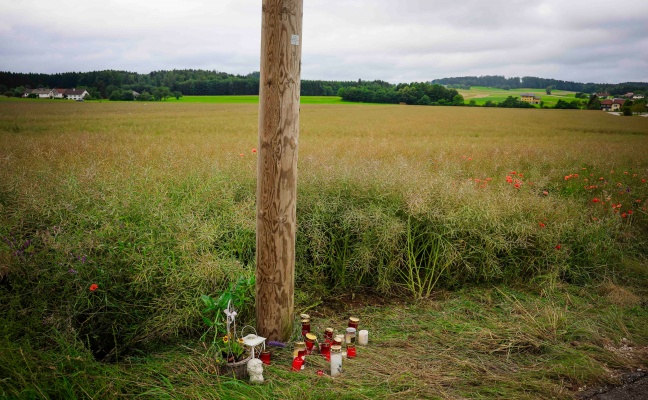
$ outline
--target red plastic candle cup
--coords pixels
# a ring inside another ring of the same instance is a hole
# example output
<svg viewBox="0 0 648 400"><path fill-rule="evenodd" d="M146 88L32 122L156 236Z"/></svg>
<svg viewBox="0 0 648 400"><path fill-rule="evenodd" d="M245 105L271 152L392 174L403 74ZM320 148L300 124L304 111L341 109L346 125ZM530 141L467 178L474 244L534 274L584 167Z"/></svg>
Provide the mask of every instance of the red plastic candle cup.
<svg viewBox="0 0 648 400"><path fill-rule="evenodd" d="M324 342L320 344L320 354L325 357L330 356L330 348L331 344L327 342Z"/></svg>
<svg viewBox="0 0 648 400"><path fill-rule="evenodd" d="M292 366L292 371L299 371L302 369L304 362L302 358L301 357L297 357L293 359Z"/></svg>
<svg viewBox="0 0 648 400"><path fill-rule="evenodd" d="M266 350L263 350L260 355L260 359L264 364L269 365L271 364L271 355L270 351Z"/></svg>
<svg viewBox="0 0 648 400"><path fill-rule="evenodd" d="M359 318L353 316L349 318L348 327L351 327L357 329L358 327L359 322Z"/></svg>
<svg viewBox="0 0 648 400"><path fill-rule="evenodd" d="M311 330L310 323L310 319L303 319L301 320L302 328L302 336L305 337L308 332L309 334Z"/></svg>
<svg viewBox="0 0 648 400"><path fill-rule="evenodd" d="M306 336L306 342L305 342L307 350L307 354L312 354L314 346L314 345L317 339L316 335L312 333L307 333Z"/></svg>
<svg viewBox="0 0 648 400"><path fill-rule="evenodd" d="M333 332L334 332L333 328L326 328L324 334L324 339L328 341L330 340L331 342L333 339Z"/></svg>
<svg viewBox="0 0 648 400"><path fill-rule="evenodd" d="M347 345L347 358L350 359L355 358L356 356L356 349L355 345Z"/></svg>

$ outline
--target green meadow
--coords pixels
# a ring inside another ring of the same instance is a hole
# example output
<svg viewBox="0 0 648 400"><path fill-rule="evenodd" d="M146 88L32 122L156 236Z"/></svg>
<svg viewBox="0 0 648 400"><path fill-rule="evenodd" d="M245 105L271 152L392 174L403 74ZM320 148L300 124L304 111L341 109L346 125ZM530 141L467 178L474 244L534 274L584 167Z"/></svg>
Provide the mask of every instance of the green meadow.
<svg viewBox="0 0 648 400"><path fill-rule="evenodd" d="M234 293L240 308L238 327L254 326L254 298L258 98L242 96L238 105L221 98L187 97L160 102L0 101L0 399L142 398L147 399L391 399L396 398L569 399L601 385L621 383L620 373L645 367L648 359L648 126L644 118L619 118L595 111L329 104L307 103L339 98L302 98L300 123L295 286L295 327L287 347L271 347L273 364L265 368L265 384L257 387L228 376L214 339L225 333L207 325L202 297ZM344 361L342 376L330 379L324 358L308 355L305 371L291 372L292 344L300 338L299 313L310 313L313 331L321 338L326 326L342 332L350 315L360 316L360 329L369 329L369 346L358 348L358 358Z"/></svg>

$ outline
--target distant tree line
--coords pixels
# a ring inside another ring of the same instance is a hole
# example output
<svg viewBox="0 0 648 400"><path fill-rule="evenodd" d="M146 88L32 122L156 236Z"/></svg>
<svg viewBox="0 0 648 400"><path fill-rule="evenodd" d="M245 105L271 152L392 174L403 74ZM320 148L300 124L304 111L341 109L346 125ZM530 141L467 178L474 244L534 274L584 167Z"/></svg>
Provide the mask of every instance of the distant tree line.
<svg viewBox="0 0 648 400"><path fill-rule="evenodd" d="M615 96L619 96L631 92L644 92L648 91L648 83L644 82L630 82L615 84L583 83L527 76L523 77L513 77L507 78L503 76L494 75L490 76L474 76L456 77L433 80L431 83L441 84L450 87L466 88L472 86L479 86L494 87L506 90L523 88L542 89L551 88L555 90L564 90L590 94L601 92L607 92Z"/></svg>
<svg viewBox="0 0 648 400"><path fill-rule="evenodd" d="M338 94L343 100L353 102L380 103L395 104L402 103L410 105L464 105L464 98L454 89L449 89L441 85L425 83L415 83L393 85L383 81L363 82L361 80L357 86L345 87L338 90Z"/></svg>
<svg viewBox="0 0 648 400"><path fill-rule="evenodd" d="M155 71L145 74L124 71L110 70L86 72L73 72L50 74L0 72L0 93L9 96L23 96L25 89L48 88L82 88L87 90L92 98L119 100L160 100L187 95L258 95L260 72L255 72L245 75L235 75L217 71L187 69L183 70ZM430 82L393 84L383 81L337 81L301 80L301 96L340 96L346 101L374 103L399 103L425 105L463 105L463 99L455 89L469 90L471 86L485 86L506 89L529 88L535 89L576 91L576 99L588 99L592 93L606 92L617 97L628 92L648 93L648 82L631 82L616 84L581 83L534 77L507 77L494 75L490 76L471 76L439 79ZM486 106L513 107L528 107L527 103L507 99L503 102L486 104ZM576 104L566 104L562 102L558 108L575 108ZM597 104L588 104L591 109ZM584 104L577 103L582 108Z"/></svg>
<svg viewBox="0 0 648 400"><path fill-rule="evenodd" d="M155 97L156 88L166 88L171 94L165 97L171 97L175 93L186 95L258 95L260 73L256 72L245 75L234 75L223 72L202 70L186 70L154 71L147 74L142 74L124 71L107 70L87 72L74 72L50 74L0 72L0 94L21 96L25 88L85 88L93 98L132 100L128 93L133 91ZM340 88L358 85L358 82L301 80L301 96L335 96Z"/></svg>

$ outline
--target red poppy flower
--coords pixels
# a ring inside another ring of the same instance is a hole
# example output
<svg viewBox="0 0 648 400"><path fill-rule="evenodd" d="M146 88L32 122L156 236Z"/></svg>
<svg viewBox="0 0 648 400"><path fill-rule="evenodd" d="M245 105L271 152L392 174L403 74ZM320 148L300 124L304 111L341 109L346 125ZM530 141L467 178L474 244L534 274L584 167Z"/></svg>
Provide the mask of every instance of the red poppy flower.
<svg viewBox="0 0 648 400"><path fill-rule="evenodd" d="M518 173L515 171L511 171L510 173L511 175L515 175Z"/></svg>
<svg viewBox="0 0 648 400"><path fill-rule="evenodd" d="M626 218L627 216L627 214L625 213L623 213L621 214L622 218Z"/></svg>
<svg viewBox="0 0 648 400"><path fill-rule="evenodd" d="M520 184L518 183L517 183L513 186L517 189L521 188L520 187Z"/></svg>
<svg viewBox="0 0 648 400"><path fill-rule="evenodd" d="M254 147L252 150L252 153L256 153L257 151L256 147L255 149Z"/></svg>
<svg viewBox="0 0 648 400"><path fill-rule="evenodd" d="M240 153L240 156L243 157L245 155L242 153Z"/></svg>
<svg viewBox="0 0 648 400"><path fill-rule="evenodd" d="M561 245L559 244L555 246L556 251L557 250L560 250L561 249Z"/></svg>
<svg viewBox="0 0 648 400"><path fill-rule="evenodd" d="M595 203L597 203L601 201L599 200L601 199L595 198L591 201Z"/></svg>
<svg viewBox="0 0 648 400"><path fill-rule="evenodd" d="M93 283L89 288L89 290L93 292L97 290L99 286L97 285L99 284Z"/></svg>
<svg viewBox="0 0 648 400"><path fill-rule="evenodd" d="M543 195L547 196L549 193L549 192L545 190L544 192L543 190Z"/></svg>
<svg viewBox="0 0 648 400"><path fill-rule="evenodd" d="M628 210L627 213L628 215L632 215L633 213L633 211L632 210Z"/></svg>
<svg viewBox="0 0 648 400"><path fill-rule="evenodd" d="M544 223L540 222L539 225L540 227L544 228L546 225Z"/></svg>

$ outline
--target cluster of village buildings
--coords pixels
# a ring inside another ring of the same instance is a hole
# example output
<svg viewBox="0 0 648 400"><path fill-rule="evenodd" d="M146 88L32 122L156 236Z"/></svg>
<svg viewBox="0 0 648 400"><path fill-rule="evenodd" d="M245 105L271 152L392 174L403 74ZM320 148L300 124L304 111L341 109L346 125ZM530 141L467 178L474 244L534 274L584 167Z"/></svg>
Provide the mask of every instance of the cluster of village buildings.
<svg viewBox="0 0 648 400"><path fill-rule="evenodd" d="M624 98L611 98L610 94L606 92L596 93L596 95L601 103L601 110L606 111L620 111L625 103L626 100L639 100L644 98L644 95L640 94L635 94L631 92L626 94L622 96Z"/></svg>
<svg viewBox="0 0 648 400"><path fill-rule="evenodd" d="M57 89L28 89L24 91L23 97L28 97L33 94L39 98L47 98L52 99L56 98L74 100L83 100L87 96L89 96L89 94L86 90L82 89L64 89L61 88Z"/></svg>
<svg viewBox="0 0 648 400"><path fill-rule="evenodd" d="M644 98L644 95L640 94L628 93L622 96L622 98L611 98L610 94L606 92L596 93L596 95L601 103L601 110L606 111L620 111L624 105L625 101L630 99L635 100L639 100ZM541 101L541 97L534 93L521 93L520 96L521 101L536 105L539 105Z"/></svg>

